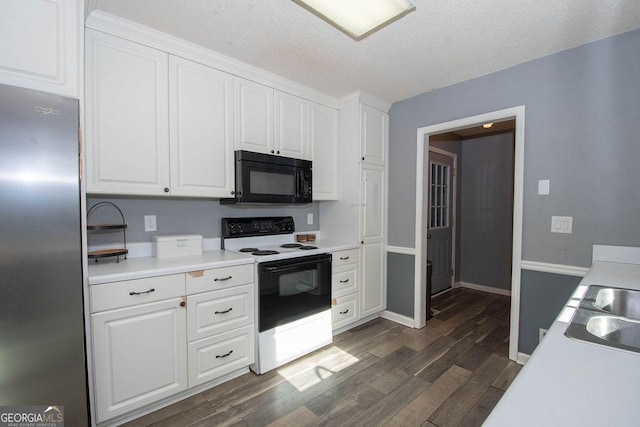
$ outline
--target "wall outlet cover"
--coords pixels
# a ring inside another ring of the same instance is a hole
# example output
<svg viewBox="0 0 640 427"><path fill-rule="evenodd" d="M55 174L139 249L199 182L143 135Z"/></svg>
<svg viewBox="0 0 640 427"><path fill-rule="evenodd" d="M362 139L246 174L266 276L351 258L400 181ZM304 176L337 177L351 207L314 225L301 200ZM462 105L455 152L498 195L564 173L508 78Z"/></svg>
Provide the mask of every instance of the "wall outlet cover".
<svg viewBox="0 0 640 427"><path fill-rule="evenodd" d="M156 215L145 215L144 218L145 232L157 231L157 226Z"/></svg>

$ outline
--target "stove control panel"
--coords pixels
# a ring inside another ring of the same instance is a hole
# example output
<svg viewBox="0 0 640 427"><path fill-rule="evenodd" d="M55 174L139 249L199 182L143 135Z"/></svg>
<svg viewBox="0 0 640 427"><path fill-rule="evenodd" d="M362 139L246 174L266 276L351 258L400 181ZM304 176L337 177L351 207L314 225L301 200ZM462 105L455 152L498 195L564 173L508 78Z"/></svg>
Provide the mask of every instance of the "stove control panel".
<svg viewBox="0 0 640 427"><path fill-rule="evenodd" d="M290 234L295 231L294 219L290 217L258 217L236 218L222 218L222 227L221 238L265 236L267 235Z"/></svg>

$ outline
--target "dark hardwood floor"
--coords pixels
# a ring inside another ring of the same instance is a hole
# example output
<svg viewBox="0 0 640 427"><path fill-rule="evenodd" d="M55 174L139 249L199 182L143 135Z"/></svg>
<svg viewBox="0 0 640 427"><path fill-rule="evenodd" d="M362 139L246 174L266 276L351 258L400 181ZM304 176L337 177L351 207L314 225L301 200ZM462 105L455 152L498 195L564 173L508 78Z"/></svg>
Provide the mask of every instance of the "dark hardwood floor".
<svg viewBox="0 0 640 427"><path fill-rule="evenodd" d="M262 376L249 373L202 393L128 423L127 426L321 426L480 426L520 370L520 366L508 359L509 297L460 288L434 299L434 308L439 311L422 330L412 329L380 318L336 336L333 344Z"/></svg>

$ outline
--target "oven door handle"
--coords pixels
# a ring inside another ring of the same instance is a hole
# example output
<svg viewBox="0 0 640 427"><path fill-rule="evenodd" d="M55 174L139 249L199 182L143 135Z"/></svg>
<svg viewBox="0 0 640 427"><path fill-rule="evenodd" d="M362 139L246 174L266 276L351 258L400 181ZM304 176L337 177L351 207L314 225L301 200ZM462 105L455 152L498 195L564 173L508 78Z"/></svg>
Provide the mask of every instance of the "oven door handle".
<svg viewBox="0 0 640 427"><path fill-rule="evenodd" d="M325 263L329 263L332 261L329 259L325 260L317 260L298 263L290 263L285 265L268 267L259 267L262 269L271 273L295 269L299 269L308 266L318 266Z"/></svg>

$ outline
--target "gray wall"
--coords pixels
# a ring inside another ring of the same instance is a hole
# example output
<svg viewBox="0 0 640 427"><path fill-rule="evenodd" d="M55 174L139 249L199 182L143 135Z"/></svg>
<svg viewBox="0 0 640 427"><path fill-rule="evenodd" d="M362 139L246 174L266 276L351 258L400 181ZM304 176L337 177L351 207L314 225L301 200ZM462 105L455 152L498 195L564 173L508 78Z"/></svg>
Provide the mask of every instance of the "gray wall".
<svg viewBox="0 0 640 427"><path fill-rule="evenodd" d="M513 166L514 136L512 132L496 135L463 140L462 180L462 193L460 209L461 215L458 228L461 236L459 256L460 260L460 281L502 289L511 289L513 179Z"/></svg>
<svg viewBox="0 0 640 427"><path fill-rule="evenodd" d="M636 225L640 209L640 175L637 170L637 161L640 157L640 85L636 82L640 71L640 29L522 64L499 72L430 92L392 104L390 112L389 194L389 245L414 247L415 201L415 161L417 128L520 105L526 105L524 180L523 260L588 267L591 263L592 244L640 246L640 228ZM551 234L551 215L573 216L573 234ZM541 179L551 179L551 195L537 196L537 181ZM522 287L532 286L529 276L524 276ZM527 310L529 301L523 297L521 309ZM389 293L399 291L389 285Z"/></svg>
<svg viewBox="0 0 640 427"><path fill-rule="evenodd" d="M126 232L128 242L150 242L153 235L170 234L199 234L206 238L220 237L221 225L221 217L272 216L293 216L297 231L311 231L319 229L319 216L318 201L308 205L296 206L242 207L226 205L220 205L218 200L169 198L100 198L88 196L87 201L87 210L97 202L106 201L113 202L123 211L128 227ZM90 219L91 223L114 222L119 219L119 213L108 207L100 207ZM116 242L119 237L118 233L90 233L88 238L91 245ZM144 215L157 215L157 232L144 232ZM307 225L307 213L312 213L314 217L314 225Z"/></svg>
<svg viewBox="0 0 640 427"><path fill-rule="evenodd" d="M531 354L539 342L539 328L548 329L581 280L581 277L567 276L541 272L523 270L521 276L521 299L518 350L526 354Z"/></svg>
<svg viewBox="0 0 640 427"><path fill-rule="evenodd" d="M388 253L387 262L387 284L388 288L387 301L387 309L392 312L413 318L413 310L414 290L413 286L414 280L414 257L410 255L394 253Z"/></svg>

